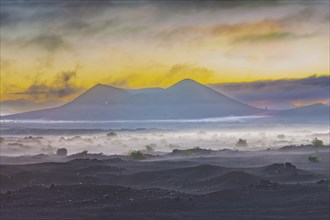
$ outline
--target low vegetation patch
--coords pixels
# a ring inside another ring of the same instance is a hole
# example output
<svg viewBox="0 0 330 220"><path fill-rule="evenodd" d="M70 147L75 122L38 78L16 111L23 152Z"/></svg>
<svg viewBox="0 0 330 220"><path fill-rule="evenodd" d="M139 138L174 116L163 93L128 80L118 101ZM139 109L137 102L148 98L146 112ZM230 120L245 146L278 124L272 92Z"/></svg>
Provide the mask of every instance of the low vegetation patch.
<svg viewBox="0 0 330 220"><path fill-rule="evenodd" d="M134 159L143 160L141 159L146 159L146 156L144 155L142 151L138 150L135 151L134 149L134 151L130 151L128 155L132 158Z"/></svg>
<svg viewBox="0 0 330 220"><path fill-rule="evenodd" d="M209 149L205 149L198 147L194 147L194 148L183 150L175 149L172 151L172 155L181 156L193 156L204 155L208 155L212 153L213 151Z"/></svg>
<svg viewBox="0 0 330 220"><path fill-rule="evenodd" d="M247 141L246 139L239 139L236 144L237 147L244 147L248 146Z"/></svg>
<svg viewBox="0 0 330 220"><path fill-rule="evenodd" d="M308 160L313 163L317 163L320 162L319 158L316 156L310 156L309 155Z"/></svg>
<svg viewBox="0 0 330 220"><path fill-rule="evenodd" d="M156 144L149 144L145 146L146 151L149 152L154 152L155 150Z"/></svg>
<svg viewBox="0 0 330 220"><path fill-rule="evenodd" d="M67 156L67 149L65 148L61 148L57 150L56 155L61 156Z"/></svg>
<svg viewBox="0 0 330 220"><path fill-rule="evenodd" d="M323 141L317 138L316 138L312 140L312 145L317 148L324 147L324 145Z"/></svg>
<svg viewBox="0 0 330 220"><path fill-rule="evenodd" d="M110 132L106 134L108 135L106 136L111 137L116 137L118 135L114 132Z"/></svg>
<svg viewBox="0 0 330 220"><path fill-rule="evenodd" d="M23 139L27 140L31 139L29 140L38 139L43 139L43 137L37 136L38 137L28 136L23 138Z"/></svg>

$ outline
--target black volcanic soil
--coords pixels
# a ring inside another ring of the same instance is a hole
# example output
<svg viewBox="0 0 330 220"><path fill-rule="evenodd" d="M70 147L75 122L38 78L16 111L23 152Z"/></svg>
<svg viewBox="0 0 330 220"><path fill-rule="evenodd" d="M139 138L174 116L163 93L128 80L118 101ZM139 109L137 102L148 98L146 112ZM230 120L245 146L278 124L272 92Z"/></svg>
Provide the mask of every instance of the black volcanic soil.
<svg viewBox="0 0 330 220"><path fill-rule="evenodd" d="M12 165L1 164L1 219L139 219L204 219L255 220L276 219L297 220L295 219L318 220L329 219L329 151L319 152L320 163L311 163L306 159L310 153L288 149L284 151L270 152L230 152L224 151L215 153L206 151L206 155L182 156L170 154L160 156L149 156L147 160L136 160L121 156L85 155L81 158L74 157L58 158L58 162L54 162L54 157L44 155L41 163L21 164L21 159L31 161L33 157L5 158Z"/></svg>

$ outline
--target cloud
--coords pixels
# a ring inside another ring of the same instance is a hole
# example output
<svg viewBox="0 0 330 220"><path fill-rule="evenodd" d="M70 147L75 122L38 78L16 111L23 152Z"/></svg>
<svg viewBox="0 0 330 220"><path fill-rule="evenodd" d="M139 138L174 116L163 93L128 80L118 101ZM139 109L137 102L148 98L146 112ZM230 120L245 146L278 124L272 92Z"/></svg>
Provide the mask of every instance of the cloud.
<svg viewBox="0 0 330 220"><path fill-rule="evenodd" d="M31 39L26 41L23 45L23 47L30 46L35 46L44 49L49 52L53 52L63 49L65 50L69 48L69 45L61 36L53 34L41 34Z"/></svg>
<svg viewBox="0 0 330 220"><path fill-rule="evenodd" d="M21 95L29 95L38 98L42 97L45 98L63 98L76 94L81 91L82 88L75 85L76 72L74 71L67 71L56 75L52 82L51 83L47 83L47 81L41 82L38 79L38 73L35 80L25 91L16 93L14 94Z"/></svg>
<svg viewBox="0 0 330 220"><path fill-rule="evenodd" d="M172 85L177 82L184 79L189 78L193 79L202 83L207 83L211 82L217 77L214 71L210 69L203 67L195 65L189 64L183 64L179 63L169 67L161 66L157 64L148 66L141 69L133 69L127 68L125 73L119 74L110 75L105 78L100 82L106 83L116 87L127 88L140 88L157 87L161 87L165 88Z"/></svg>
<svg viewBox="0 0 330 220"><path fill-rule="evenodd" d="M294 106L321 102L325 103L329 102L330 76L310 76L310 77L299 79L289 79L275 80L261 81L237 83L212 84L209 86L215 89L241 101L247 103L261 107L266 107L264 106L279 108L286 108Z"/></svg>
<svg viewBox="0 0 330 220"><path fill-rule="evenodd" d="M295 1L291 4L285 4L287 1L274 1L270 0L258 1L252 4L248 1L202 1L182 1L176 2L168 1L133 1L125 2L98 0L94 1L64 1L56 0L48 4L35 1L28 1L4 4L1 14L2 20L1 24L2 32L2 41L9 45L16 46L19 41L27 45L40 47L49 51L56 52L60 49L67 48L79 50L84 43L96 40L100 44L108 45L117 41L130 43L132 39L144 41L147 37L147 43L161 45L165 42L169 44L193 42L197 43L211 38L216 40L227 36L237 38L236 41L257 41L264 42L268 39L271 40L296 39L309 36L325 28L321 24L329 25L325 18L330 16L324 9L315 2L311 8L303 1ZM313 27L319 27L312 33L305 29L299 30L298 25L307 23L311 23ZM39 7L29 7L29 4L35 4ZM251 4L258 8L251 8Z"/></svg>
<svg viewBox="0 0 330 220"><path fill-rule="evenodd" d="M172 66L168 72L163 76L163 80L165 84L172 84L178 81L188 78L190 78L200 82L206 82L215 77L215 72L207 68L197 66L188 64L177 64L173 66Z"/></svg>
<svg viewBox="0 0 330 220"><path fill-rule="evenodd" d="M276 6L272 5L267 5L260 4L260 7L252 9L243 4L236 3L236 8L220 8L221 4L215 4L213 10L203 8L194 16L198 16L204 11L209 11L208 17L211 19L207 22L200 22L204 20L199 18L200 21L183 23L179 21L174 25L169 28L165 28L159 36L165 40L182 40L180 39L204 40L208 38L213 38L216 40L228 37L233 39L229 41L233 43L240 42L260 42L275 41L290 40L316 37L323 33L328 34L329 18L328 3L324 2L314 2L314 5L303 4L307 2L297 1L290 4L281 4L285 2L276 1ZM218 15L212 15L218 11ZM254 10L254 16L251 15Z"/></svg>
<svg viewBox="0 0 330 220"><path fill-rule="evenodd" d="M315 36L312 34L298 34L287 32L270 32L272 33L262 34L252 34L240 36L233 39L233 43L237 43L258 42L276 41L283 40L294 40L298 39L309 38Z"/></svg>
<svg viewBox="0 0 330 220"><path fill-rule="evenodd" d="M193 25L187 26L189 25L174 28L169 30L165 30L161 35L168 39L179 37L183 37L194 35L198 35L206 37L219 37L234 36L251 33L251 32L256 33L268 33L271 31L277 31L281 30L280 23L275 20L268 19L268 20L257 21L249 22L244 22L232 24L227 24L225 23L208 26L202 25Z"/></svg>
<svg viewBox="0 0 330 220"><path fill-rule="evenodd" d="M2 77L7 77L14 74L15 72L15 62L13 60L5 58L6 57L0 57L1 74Z"/></svg>
<svg viewBox="0 0 330 220"><path fill-rule="evenodd" d="M16 62L11 65L10 71L17 77L7 78L3 86L12 88L12 83L24 89L26 82L18 82L18 78L25 78L37 72L46 72L48 80L52 77L51 73L58 72L74 63L82 63L84 67L81 76L86 87L95 82L108 83L122 87L130 87L167 86L183 78L192 78L205 83L211 82L246 79L247 75L252 79L270 76L278 78L286 73L291 76L297 76L315 72L324 73L328 70L325 59L329 57L327 50L329 20L328 3L322 3L298 1L251 1L189 1L109 1L105 0L85 1L72 1L56 0L44 2L38 0L22 1L1 1L1 52L7 58ZM37 95L54 93L56 97L67 97L66 94L74 94L75 88L63 91L50 80L44 83L39 80L26 90L15 90ZM273 45L262 44L268 41L281 41ZM112 47L117 47L123 54L112 52ZM235 45L235 40L244 43ZM109 80L101 80L110 76ZM302 52L308 50L308 55Z"/></svg>

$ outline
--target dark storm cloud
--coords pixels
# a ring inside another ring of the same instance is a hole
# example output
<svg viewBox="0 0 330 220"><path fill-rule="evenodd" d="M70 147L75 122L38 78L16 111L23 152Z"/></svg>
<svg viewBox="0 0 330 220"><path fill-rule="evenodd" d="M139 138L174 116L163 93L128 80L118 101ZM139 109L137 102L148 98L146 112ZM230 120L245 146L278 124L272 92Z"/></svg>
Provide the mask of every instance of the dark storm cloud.
<svg viewBox="0 0 330 220"><path fill-rule="evenodd" d="M312 76L307 78L297 79L288 79L276 80L236 83L213 84L209 86L219 91L229 95L243 102L250 103L257 103L284 104L292 104L297 101L325 100L329 99L330 80L330 76Z"/></svg>

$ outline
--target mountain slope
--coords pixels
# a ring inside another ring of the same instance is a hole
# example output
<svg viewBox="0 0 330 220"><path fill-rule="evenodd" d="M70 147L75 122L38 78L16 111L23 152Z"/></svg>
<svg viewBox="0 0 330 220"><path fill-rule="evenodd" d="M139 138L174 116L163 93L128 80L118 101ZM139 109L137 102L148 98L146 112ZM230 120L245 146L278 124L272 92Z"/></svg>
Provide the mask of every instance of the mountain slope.
<svg viewBox="0 0 330 220"><path fill-rule="evenodd" d="M305 106L295 108L293 109L278 111L274 112L274 116L275 116L286 121L299 122L329 122L330 118L330 106L323 104L315 104L311 105Z"/></svg>
<svg viewBox="0 0 330 220"><path fill-rule="evenodd" d="M285 116L289 117L291 116L300 117L313 116L324 115L329 114L329 106L324 104L322 104L318 103L320 104L316 104L305 106L299 107L292 109L287 110L283 110L277 113L277 115Z"/></svg>
<svg viewBox="0 0 330 220"><path fill-rule="evenodd" d="M111 86L99 84L97 84L72 101L67 104L84 104L88 105L92 104L101 105L110 103L110 102L121 98L129 94L128 92L122 89L116 88Z"/></svg>
<svg viewBox="0 0 330 220"><path fill-rule="evenodd" d="M253 115L261 113L264 111L239 102L228 97L208 87L189 79L181 81L166 89L145 90L141 92L135 92L132 90L126 90L99 84L90 89L72 101L62 106L55 108L19 114L3 117L5 119L31 119L64 120L134 120L157 119L192 119L231 116Z"/></svg>

